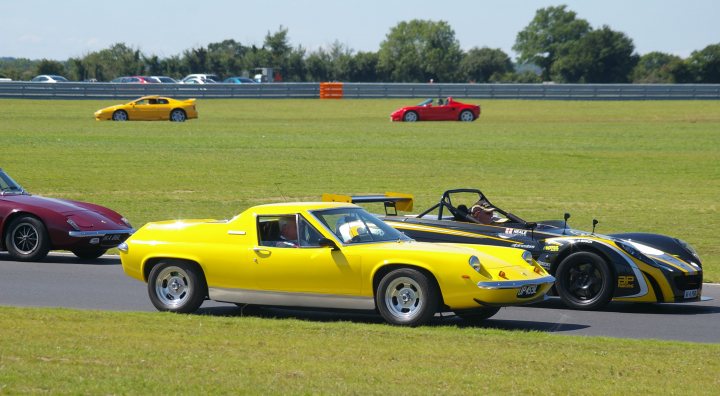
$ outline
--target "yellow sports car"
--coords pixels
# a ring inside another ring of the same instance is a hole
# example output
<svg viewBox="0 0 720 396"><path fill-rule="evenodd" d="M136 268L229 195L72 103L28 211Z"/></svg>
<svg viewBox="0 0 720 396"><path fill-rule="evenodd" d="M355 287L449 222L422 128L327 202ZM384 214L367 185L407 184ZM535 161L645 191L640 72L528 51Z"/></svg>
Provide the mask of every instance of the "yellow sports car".
<svg viewBox="0 0 720 396"><path fill-rule="evenodd" d="M230 220L176 220L148 223L118 247L124 271L127 275L147 283L150 300L158 310L187 313L197 310L205 299L231 303L299 307L375 310L389 323L414 326L428 322L436 312L451 311L468 320L483 320L493 315L503 306L520 305L543 300L555 279L534 261L529 253L516 248L453 244L434 244L414 241L354 204L324 202L320 203L293 203L253 206Z"/></svg>
<svg viewBox="0 0 720 396"><path fill-rule="evenodd" d="M94 113L96 120L128 121L128 120L139 121L168 120L178 122L183 122L187 119L194 119L198 118L198 113L195 106L195 99L179 100L166 97L154 96L145 96L125 104L107 107L99 110Z"/></svg>

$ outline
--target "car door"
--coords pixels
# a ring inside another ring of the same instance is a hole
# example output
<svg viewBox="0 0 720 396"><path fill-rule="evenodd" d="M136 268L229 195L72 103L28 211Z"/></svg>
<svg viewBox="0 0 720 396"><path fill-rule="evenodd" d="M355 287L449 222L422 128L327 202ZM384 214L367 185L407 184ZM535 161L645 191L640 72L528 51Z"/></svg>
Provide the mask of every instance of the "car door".
<svg viewBox="0 0 720 396"><path fill-rule="evenodd" d="M144 99L136 101L132 107L132 115L130 118L134 120L152 120L157 119L157 114L156 116L157 109L148 99Z"/></svg>
<svg viewBox="0 0 720 396"><path fill-rule="evenodd" d="M341 250L318 246L318 242L323 235L300 214L292 214L296 221L298 239L295 246L273 235L279 227L272 224L280 221L282 216L258 216L259 239L258 244L253 250L256 264L255 279L261 290L282 292L339 295L359 295L361 286L361 277L360 260L348 259Z"/></svg>

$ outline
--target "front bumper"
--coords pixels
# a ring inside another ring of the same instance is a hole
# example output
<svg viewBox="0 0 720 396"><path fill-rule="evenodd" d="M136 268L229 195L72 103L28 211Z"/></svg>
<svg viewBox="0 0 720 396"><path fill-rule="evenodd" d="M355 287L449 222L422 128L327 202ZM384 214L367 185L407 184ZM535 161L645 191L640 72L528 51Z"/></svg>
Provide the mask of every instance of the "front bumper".
<svg viewBox="0 0 720 396"><path fill-rule="evenodd" d="M547 293L555 283L555 277L548 275L540 278L521 280L493 281L484 281L476 283L479 291L473 298L474 303L483 306L491 307L514 306L524 305L545 300Z"/></svg>
<svg viewBox="0 0 720 396"><path fill-rule="evenodd" d="M68 233L69 237L77 239L80 244L86 243L93 246L97 246L109 248L115 247L126 240L128 238L136 231L132 228L126 228L128 229L108 230L78 231L69 231Z"/></svg>

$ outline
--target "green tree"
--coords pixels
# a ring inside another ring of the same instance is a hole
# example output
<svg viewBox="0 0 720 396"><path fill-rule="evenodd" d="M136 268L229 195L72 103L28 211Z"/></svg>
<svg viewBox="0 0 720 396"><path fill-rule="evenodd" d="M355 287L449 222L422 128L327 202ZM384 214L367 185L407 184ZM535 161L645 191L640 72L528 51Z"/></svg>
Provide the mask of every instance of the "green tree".
<svg viewBox="0 0 720 396"><path fill-rule="evenodd" d="M591 31L590 25L586 20L577 18L575 12L567 10L565 5L538 9L534 18L523 30L518 33L513 50L519 53L518 62L523 63L532 63L538 65L542 70L542 76L544 80L549 80L552 67L557 60L562 48L568 44L577 41Z"/></svg>
<svg viewBox="0 0 720 396"><path fill-rule="evenodd" d="M353 82L374 82L379 81L378 74L377 75L378 61L379 57L377 52L357 52L352 60L352 65L351 75L349 80Z"/></svg>
<svg viewBox="0 0 720 396"><path fill-rule="evenodd" d="M696 82L703 83L720 83L720 44L709 45L702 50L692 52L690 57L688 59L688 63L691 70L695 77Z"/></svg>
<svg viewBox="0 0 720 396"><path fill-rule="evenodd" d="M559 82L576 83L625 83L629 81L630 74L638 59L637 55L634 55L634 45L631 39L623 33L614 31L607 26L603 26L601 29L591 31L579 39L568 42L559 47L558 53L550 71L552 79Z"/></svg>
<svg viewBox="0 0 720 396"><path fill-rule="evenodd" d="M442 82L450 82L456 79L456 67L462 57L462 53L454 31L446 21L436 21L412 20L408 22L401 22L390 30L385 40L381 43L378 58L378 67L392 82L426 82L431 79Z"/></svg>
<svg viewBox="0 0 720 396"><path fill-rule="evenodd" d="M36 68L36 74L39 75L43 74L50 75L63 75L67 74L64 64L58 61L45 59L42 59L37 63Z"/></svg>
<svg viewBox="0 0 720 396"><path fill-rule="evenodd" d="M460 80L484 83L491 81L494 75L497 80L498 76L504 75L513 71L513 67L511 59L505 52L500 49L492 49L487 47L479 48L475 47L465 53L459 65Z"/></svg>
<svg viewBox="0 0 720 396"><path fill-rule="evenodd" d="M679 56L658 52L651 52L641 56L632 73L632 83L672 83L689 82L691 79L689 70L687 64Z"/></svg>

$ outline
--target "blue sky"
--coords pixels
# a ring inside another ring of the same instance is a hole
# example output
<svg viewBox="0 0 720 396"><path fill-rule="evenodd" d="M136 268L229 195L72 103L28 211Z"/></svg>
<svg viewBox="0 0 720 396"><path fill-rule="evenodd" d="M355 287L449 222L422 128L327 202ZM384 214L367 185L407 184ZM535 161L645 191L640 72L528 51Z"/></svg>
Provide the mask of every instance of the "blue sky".
<svg viewBox="0 0 720 396"><path fill-rule="evenodd" d="M140 50L145 54L166 57L181 54L184 50L231 38L245 45L262 45L265 35L283 26L288 29L290 44L294 47L301 45L309 51L328 46L336 40L354 51L376 51L391 28L400 22L415 19L447 21L453 29L462 48L483 47L500 48L513 58L517 55L511 49L517 35L532 19L538 8L565 4L595 28L607 25L633 39L638 54L659 51L687 57L691 52L720 42L720 1L714 0L583 0L571 0L560 2L537 0L497 0L493 1L437 0L382 1L328 0L304 1L300 0L238 1L225 0L189 1L145 1L125 0L121 2L74 0L50 3L45 0L3 0L0 4L0 56L63 60L107 48L114 43L122 42Z"/></svg>

